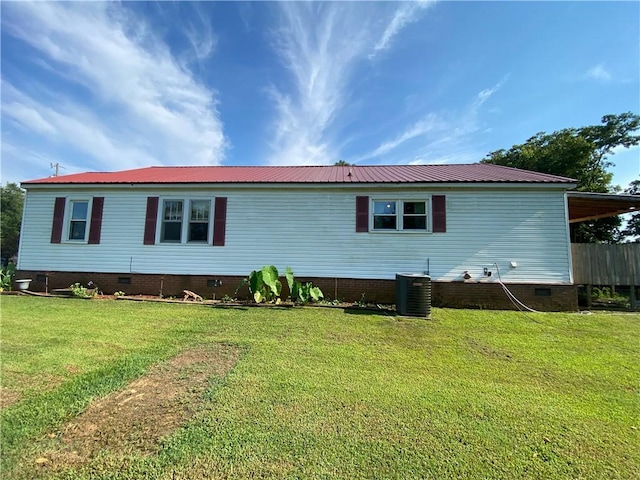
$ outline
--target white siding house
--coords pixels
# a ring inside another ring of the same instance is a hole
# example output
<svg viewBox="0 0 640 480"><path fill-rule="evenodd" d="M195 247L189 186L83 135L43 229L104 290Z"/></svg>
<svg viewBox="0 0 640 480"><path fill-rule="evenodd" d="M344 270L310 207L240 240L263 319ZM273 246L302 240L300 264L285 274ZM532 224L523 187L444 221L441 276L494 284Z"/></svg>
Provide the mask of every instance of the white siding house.
<svg viewBox="0 0 640 480"><path fill-rule="evenodd" d="M398 272L427 272L435 282L459 282L468 271L468 282L496 282L498 273L506 284L571 285L571 259L565 191L573 186L569 179L547 176L547 181L537 181L534 173L529 181L484 181L479 181L383 182L262 182L258 181L182 182L97 182L93 180L64 182L62 177L22 183L27 190L17 269L27 272L76 272L197 276L244 276L263 265L290 266L300 277L393 280ZM441 202L442 220L436 220L435 203ZM150 199L155 199L157 210L149 212ZM356 211L358 202L366 204L366 211ZM517 172L527 180L530 172ZM496 166L482 165L494 173ZM101 218L95 217L101 203ZM53 239L57 227L59 239ZM331 169L348 167L315 167ZM366 225L356 225L366 219Z"/></svg>

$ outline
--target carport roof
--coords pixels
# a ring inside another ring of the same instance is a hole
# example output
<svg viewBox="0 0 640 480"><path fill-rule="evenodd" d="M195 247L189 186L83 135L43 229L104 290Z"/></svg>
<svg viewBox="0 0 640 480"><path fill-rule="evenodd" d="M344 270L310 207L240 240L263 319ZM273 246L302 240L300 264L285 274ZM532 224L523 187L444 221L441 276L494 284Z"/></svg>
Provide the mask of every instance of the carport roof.
<svg viewBox="0 0 640 480"><path fill-rule="evenodd" d="M590 220L609 217L640 210L640 195L593 193L571 191L567 192L569 216L569 222L573 223Z"/></svg>

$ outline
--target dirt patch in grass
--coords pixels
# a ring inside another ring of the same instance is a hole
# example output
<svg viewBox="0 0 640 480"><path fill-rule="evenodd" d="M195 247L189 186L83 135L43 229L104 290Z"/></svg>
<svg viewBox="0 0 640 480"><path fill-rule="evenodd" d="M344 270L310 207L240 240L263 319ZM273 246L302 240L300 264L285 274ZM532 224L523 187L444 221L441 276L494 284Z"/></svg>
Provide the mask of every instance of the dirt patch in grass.
<svg viewBox="0 0 640 480"><path fill-rule="evenodd" d="M491 347L481 343L474 339L468 339L468 344L472 350L476 351L484 356L491 358L509 361L512 359L511 353L503 352L494 349Z"/></svg>
<svg viewBox="0 0 640 480"><path fill-rule="evenodd" d="M19 393L13 391L6 388L0 386L0 408L4 408L13 404L20 400L21 397Z"/></svg>
<svg viewBox="0 0 640 480"><path fill-rule="evenodd" d="M224 377L233 367L239 359L240 349L234 346L215 344L200 347L186 351L167 361L155 366L144 376L133 381L124 388L92 403L86 411L64 426L57 432L46 435L44 439L48 447L46 451L34 458L34 463L41 468L51 468L55 469L86 464L101 451L107 450L116 454L132 453L145 454L156 452L161 444L160 440L187 422L198 410L203 400L203 395L210 385L210 379Z"/></svg>

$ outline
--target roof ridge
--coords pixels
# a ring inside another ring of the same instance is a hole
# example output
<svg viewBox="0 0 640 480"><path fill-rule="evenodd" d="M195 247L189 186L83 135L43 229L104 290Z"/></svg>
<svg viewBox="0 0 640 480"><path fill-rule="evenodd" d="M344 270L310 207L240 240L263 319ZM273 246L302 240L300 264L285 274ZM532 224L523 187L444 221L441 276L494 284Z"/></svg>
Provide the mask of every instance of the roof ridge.
<svg viewBox="0 0 640 480"><path fill-rule="evenodd" d="M51 178L30 180L21 183L28 184L192 184L200 183L295 184L349 184L356 183L365 184L470 183L539 183L574 183L574 179L538 172L534 172L492 164L473 163L469 164L376 165L310 165L288 166L248 165L237 166L229 165L215 165L205 166L189 165L167 166L150 166L111 172L88 172L69 174Z"/></svg>

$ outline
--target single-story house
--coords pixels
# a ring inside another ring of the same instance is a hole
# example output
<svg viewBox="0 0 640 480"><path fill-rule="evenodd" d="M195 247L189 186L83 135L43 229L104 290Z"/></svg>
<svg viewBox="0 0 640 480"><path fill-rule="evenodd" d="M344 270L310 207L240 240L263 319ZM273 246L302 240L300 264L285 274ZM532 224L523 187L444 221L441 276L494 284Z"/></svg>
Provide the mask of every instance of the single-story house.
<svg viewBox="0 0 640 480"><path fill-rule="evenodd" d="M329 298L394 303L395 273L428 273L431 278L433 305L511 309L511 304L499 283L500 278L523 303L537 309L570 310L577 308L576 288L573 284L567 191L575 187L574 179L486 164L445 165L335 166L152 167L114 172L93 172L45 178L22 182L26 193L18 262L19 278L33 278L32 291L66 287L73 283L93 281L106 293L179 295L184 288L208 297L233 295L242 278L264 265L291 266L297 277L315 282Z"/></svg>

